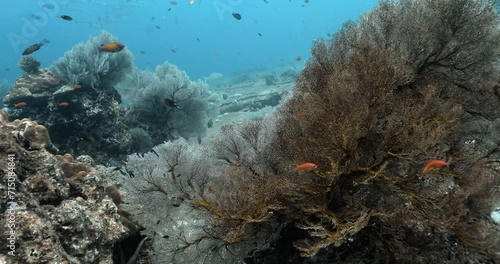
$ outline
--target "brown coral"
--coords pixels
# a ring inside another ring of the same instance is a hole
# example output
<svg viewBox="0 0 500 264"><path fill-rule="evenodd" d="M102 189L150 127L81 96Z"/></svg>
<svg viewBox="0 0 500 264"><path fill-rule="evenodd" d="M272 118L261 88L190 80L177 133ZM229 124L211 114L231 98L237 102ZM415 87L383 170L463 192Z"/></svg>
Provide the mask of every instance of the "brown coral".
<svg viewBox="0 0 500 264"><path fill-rule="evenodd" d="M45 96L50 96L53 91L61 85L61 80L54 74L48 69L41 69L33 73L26 73L19 77L17 79L13 86L12 91L5 96L4 100L4 104L11 104L22 101L26 101L31 98Z"/></svg>
<svg viewBox="0 0 500 264"><path fill-rule="evenodd" d="M25 55L27 56L22 56L21 60L19 61L18 65L24 72L29 73L34 73L39 69L37 68L41 65L40 62L35 59L29 55Z"/></svg>
<svg viewBox="0 0 500 264"><path fill-rule="evenodd" d="M47 130L44 126L40 125L36 122L29 119L17 119L7 125L16 127L15 132L18 138L18 140L22 142L27 149L32 150L39 150L47 147L52 148L50 141L50 137Z"/></svg>

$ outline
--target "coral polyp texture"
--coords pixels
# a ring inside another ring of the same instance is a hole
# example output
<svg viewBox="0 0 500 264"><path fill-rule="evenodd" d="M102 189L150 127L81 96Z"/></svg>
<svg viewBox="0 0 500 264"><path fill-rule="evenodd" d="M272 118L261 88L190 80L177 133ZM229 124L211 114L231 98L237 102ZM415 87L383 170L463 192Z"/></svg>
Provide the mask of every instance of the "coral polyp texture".
<svg viewBox="0 0 500 264"><path fill-rule="evenodd" d="M132 179L125 182L126 204L138 211L136 219L144 226L156 253L153 258L159 263L203 263L217 261L235 263L245 259L251 263L381 263L495 263L500 261L500 228L490 216L500 202L498 171L500 152L497 130L500 126L500 98L494 93L497 82L500 37L496 7L492 1L448 0L382 2L372 11L362 16L358 23L349 22L330 40L317 40L313 46L311 58L297 78L294 94L272 115L260 121L250 121L242 126L226 126L205 144L197 147L182 140L157 146L149 154L128 156L127 169ZM449 160L449 168L423 173L422 168L432 159ZM317 164L316 170L296 171L295 166L306 162Z"/></svg>

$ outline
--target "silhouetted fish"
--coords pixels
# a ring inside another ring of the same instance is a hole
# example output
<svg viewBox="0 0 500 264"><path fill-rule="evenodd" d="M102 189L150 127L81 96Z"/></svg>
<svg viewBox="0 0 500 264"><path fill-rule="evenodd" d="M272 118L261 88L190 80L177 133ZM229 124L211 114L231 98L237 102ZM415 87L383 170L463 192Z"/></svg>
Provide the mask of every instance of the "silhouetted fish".
<svg viewBox="0 0 500 264"><path fill-rule="evenodd" d="M61 15L59 16L58 17L64 20L70 21L74 19L70 16L66 15Z"/></svg>
<svg viewBox="0 0 500 264"><path fill-rule="evenodd" d="M233 17L238 20L241 20L242 16L238 13L232 13Z"/></svg>
<svg viewBox="0 0 500 264"><path fill-rule="evenodd" d="M178 105L177 106L176 102L167 98L165 98L164 101L165 105L166 105L173 108L180 109Z"/></svg>

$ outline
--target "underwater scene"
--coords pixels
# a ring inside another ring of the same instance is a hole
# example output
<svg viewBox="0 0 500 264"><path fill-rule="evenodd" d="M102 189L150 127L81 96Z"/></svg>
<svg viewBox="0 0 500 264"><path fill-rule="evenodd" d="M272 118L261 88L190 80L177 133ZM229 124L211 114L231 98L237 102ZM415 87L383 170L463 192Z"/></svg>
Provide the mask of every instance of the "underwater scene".
<svg viewBox="0 0 500 264"><path fill-rule="evenodd" d="M0 232L0 263L200 264L205 263L255 264L398 263L500 263L500 0L165 0L21 0L7 4L2 12L0 75Z"/></svg>

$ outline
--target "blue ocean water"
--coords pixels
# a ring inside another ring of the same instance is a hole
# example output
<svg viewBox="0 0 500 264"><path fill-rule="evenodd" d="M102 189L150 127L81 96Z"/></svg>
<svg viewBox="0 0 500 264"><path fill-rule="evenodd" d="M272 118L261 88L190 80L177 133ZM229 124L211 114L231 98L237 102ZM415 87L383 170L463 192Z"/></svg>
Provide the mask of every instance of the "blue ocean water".
<svg viewBox="0 0 500 264"><path fill-rule="evenodd" d="M189 0L170 1L166 0L20 0L4 5L0 27L0 49L0 79L5 79L12 83L22 73L17 64L25 48L46 39L50 42L31 55L42 63L41 67L48 67L77 43L86 42L91 35L97 35L103 29L114 35L132 51L135 57L135 64L142 69L152 69L166 61L177 65L189 75L191 80L202 78L213 72L219 72L225 75L257 69L266 69L281 66L290 65L301 68L310 55L309 50L314 40L335 33L348 19L355 19L376 5L379 0L265 0L195 0L192 6L188 4ZM74 20L67 21L57 17L61 15L70 15ZM241 14L241 20L237 20L231 13ZM302 60L295 60L300 55Z"/></svg>

